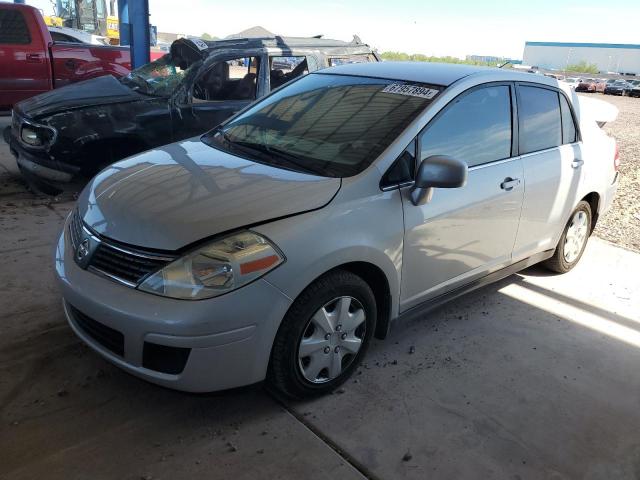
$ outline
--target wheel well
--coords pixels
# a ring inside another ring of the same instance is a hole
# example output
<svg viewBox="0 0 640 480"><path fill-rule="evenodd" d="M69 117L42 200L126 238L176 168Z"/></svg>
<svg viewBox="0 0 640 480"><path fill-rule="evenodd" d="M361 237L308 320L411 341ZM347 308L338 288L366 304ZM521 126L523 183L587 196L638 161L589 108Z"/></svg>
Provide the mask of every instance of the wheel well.
<svg viewBox="0 0 640 480"><path fill-rule="evenodd" d="M379 339L384 339L388 332L391 315L391 295L388 281L383 271L378 267L373 264L365 262L352 262L335 267L333 270L341 269L346 270L362 278L369 285L373 292L376 300L377 312L377 317L376 330L373 335Z"/></svg>
<svg viewBox="0 0 640 480"><path fill-rule="evenodd" d="M582 199L583 200L589 203L592 213L592 220L591 233L594 230L599 216L598 211L600 200L600 195L596 192L591 192Z"/></svg>

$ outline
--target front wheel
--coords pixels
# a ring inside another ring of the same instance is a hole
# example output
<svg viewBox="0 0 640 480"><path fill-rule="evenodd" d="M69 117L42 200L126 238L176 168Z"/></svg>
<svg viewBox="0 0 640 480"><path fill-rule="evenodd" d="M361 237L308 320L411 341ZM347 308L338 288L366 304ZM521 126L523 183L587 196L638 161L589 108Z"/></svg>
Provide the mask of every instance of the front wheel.
<svg viewBox="0 0 640 480"><path fill-rule="evenodd" d="M304 290L294 302L282 322L275 339L266 380L270 386L292 398L301 398L328 393L348 379L364 355L375 329L376 319L376 303L372 290L362 278L348 271L336 270L321 277Z"/></svg>
<svg viewBox="0 0 640 480"><path fill-rule="evenodd" d="M553 256L544 262L544 266L555 272L561 273L565 273L572 269L579 261L583 253L587 243L588 238L591 232L592 216L591 208L589 203L585 201L581 201L574 210L569 221L565 227Z"/></svg>

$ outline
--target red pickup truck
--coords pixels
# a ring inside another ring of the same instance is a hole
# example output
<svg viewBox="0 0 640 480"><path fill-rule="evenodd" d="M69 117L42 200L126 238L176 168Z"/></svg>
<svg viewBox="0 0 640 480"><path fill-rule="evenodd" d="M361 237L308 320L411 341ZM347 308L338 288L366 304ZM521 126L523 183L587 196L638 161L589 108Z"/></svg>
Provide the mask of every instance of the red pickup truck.
<svg viewBox="0 0 640 480"><path fill-rule="evenodd" d="M36 8L26 5L0 2L0 111L10 110L15 103L27 98L71 83L109 74L120 77L129 73L131 67L129 47L98 46L76 43L54 43L41 14Z"/></svg>

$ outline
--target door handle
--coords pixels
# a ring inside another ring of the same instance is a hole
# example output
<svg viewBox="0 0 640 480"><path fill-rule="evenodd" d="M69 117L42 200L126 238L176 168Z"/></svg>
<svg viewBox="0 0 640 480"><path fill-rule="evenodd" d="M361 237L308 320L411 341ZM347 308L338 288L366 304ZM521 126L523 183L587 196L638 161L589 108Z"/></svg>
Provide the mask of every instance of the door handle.
<svg viewBox="0 0 640 480"><path fill-rule="evenodd" d="M66 61L65 60L64 66L69 70L75 70L76 66L76 62L74 60L70 59Z"/></svg>
<svg viewBox="0 0 640 480"><path fill-rule="evenodd" d="M574 159L571 165L573 169L574 168L578 168L581 167L584 163L585 162L581 159Z"/></svg>
<svg viewBox="0 0 640 480"><path fill-rule="evenodd" d="M512 190L515 186L519 185L520 181L519 179L515 179L510 177L508 177L500 184L500 188L504 190L508 191Z"/></svg>
<svg viewBox="0 0 640 480"><path fill-rule="evenodd" d="M30 63L41 63L42 61L42 57L37 53L30 53L26 54L26 61Z"/></svg>

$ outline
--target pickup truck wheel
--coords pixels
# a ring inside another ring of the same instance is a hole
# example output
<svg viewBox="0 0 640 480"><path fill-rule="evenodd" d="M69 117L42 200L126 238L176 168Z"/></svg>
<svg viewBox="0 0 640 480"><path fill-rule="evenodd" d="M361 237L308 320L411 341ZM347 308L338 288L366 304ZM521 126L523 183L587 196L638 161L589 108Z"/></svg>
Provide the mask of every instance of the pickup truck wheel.
<svg viewBox="0 0 640 480"><path fill-rule="evenodd" d="M544 262L544 266L553 271L559 273L565 273L572 269L579 261L584 251L591 232L592 220L592 211L589 203L585 201L581 201L573 212L561 236L553 256Z"/></svg>
<svg viewBox="0 0 640 480"><path fill-rule="evenodd" d="M348 271L336 270L320 278L304 290L291 306L280 326L273 347L267 377L268 386L291 398L301 398L320 395L330 392L348 379L363 358L375 330L376 318L376 303L372 290L362 278Z"/></svg>

